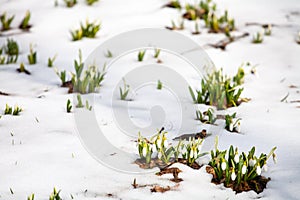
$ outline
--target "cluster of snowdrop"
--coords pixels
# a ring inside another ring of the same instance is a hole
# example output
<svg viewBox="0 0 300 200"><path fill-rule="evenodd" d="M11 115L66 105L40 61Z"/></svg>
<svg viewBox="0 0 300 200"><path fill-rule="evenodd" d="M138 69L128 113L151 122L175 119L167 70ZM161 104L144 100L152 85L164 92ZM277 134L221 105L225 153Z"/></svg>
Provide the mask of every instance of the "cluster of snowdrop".
<svg viewBox="0 0 300 200"><path fill-rule="evenodd" d="M201 153L201 147L204 139L200 139L191 138L190 137L188 141L184 140L179 141L176 146L169 145L169 143L166 136L167 132L162 129L156 135L149 139L143 137L139 133L138 142L138 151L141 159L145 159L145 160L148 165L151 161L151 159L158 159L162 161L167 165L171 160L176 162L180 158L187 160L187 164L190 165L194 163L198 158L206 154L207 153Z"/></svg>
<svg viewBox="0 0 300 200"><path fill-rule="evenodd" d="M240 133L241 129L241 120L240 118L236 118L236 113L231 114L233 115L225 115L225 129L231 132L236 132Z"/></svg>
<svg viewBox="0 0 300 200"><path fill-rule="evenodd" d="M214 169L215 177L218 181L224 180L225 187L230 184L239 185L243 182L248 182L254 179L258 176L260 176L262 172L266 172L268 170L267 161L272 155L275 163L276 163L276 156L274 152L276 149L276 147L273 148L268 155L262 153L259 157L255 157L255 146L247 154L243 151L240 155L237 148L234 149L232 145L230 146L229 150L222 151L218 150L217 145L218 142L216 138L216 144L215 151L211 150L211 159L209 165Z"/></svg>

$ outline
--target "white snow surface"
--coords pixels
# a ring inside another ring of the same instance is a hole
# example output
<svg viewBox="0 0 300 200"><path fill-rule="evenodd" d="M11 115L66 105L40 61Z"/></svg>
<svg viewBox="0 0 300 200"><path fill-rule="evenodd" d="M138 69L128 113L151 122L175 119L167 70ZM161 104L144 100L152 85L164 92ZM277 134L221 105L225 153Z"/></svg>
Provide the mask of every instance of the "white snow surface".
<svg viewBox="0 0 300 200"><path fill-rule="evenodd" d="M2 115L0 122L0 199L6 200L15 199L26 199L31 193L35 193L36 199L48 199L53 187L60 189L63 199L71 199L71 195L76 199L253 199L299 199L300 177L300 132L300 103L289 103L294 100L300 100L300 47L294 40L300 28L300 2L296 0L280 1L262 0L220 0L216 1L220 10L228 9L229 15L234 17L237 23L237 33L248 32L252 34L263 29L258 26L245 26L245 22L272 23L277 24L269 37L265 36L262 44L251 44L252 35L230 44L225 52L204 45L216 42L225 36L221 34L210 34L201 26L202 35L191 35L194 23L186 23L186 30L180 32L203 46L217 68L223 68L226 73L233 74L242 62L250 62L257 65L257 76L248 74L245 81L243 97L248 97L252 100L235 108L230 108L227 112L237 112L242 121L242 134L229 133L223 127L223 121L218 121L218 127L203 126L193 119L194 112L189 119L193 125L188 131L192 132L206 128L213 134L206 141L202 150L207 151L212 148L215 135L219 135L219 149L227 149L231 144L238 147L240 151L247 151L255 145L258 153L268 153L272 147L277 146L278 163L274 164L269 160L269 171L263 174L272 179L260 195L252 191L236 194L229 188L211 183L211 175L207 174L204 167L197 171L181 164L174 164L183 171L179 176L184 179L176 190L160 193L150 193L150 187L135 189L130 185L135 177L138 184L154 184L174 186L168 175L158 177L154 173L140 174L122 173L102 165L91 156L82 145L78 135L73 113L67 113L65 109L67 99L73 99L73 94L67 94L67 89L60 87L60 81L52 68L47 68L47 59L57 54L57 59L54 63L55 67L61 70L73 71L73 62L81 48L85 59L102 42L119 33L129 30L148 27L155 28L162 28L170 24L171 19L178 19L178 10L160 7L168 2L164 0L102 0L88 7L83 0L79 0L78 4L72 8L66 8L63 1L59 1L58 7L54 7L54 1L28 0L24 1L10 0L0 0L0 13L6 11L8 15L16 14L12 26L17 27L26 11L30 10L32 15L31 22L33 26L30 33L17 34L10 37L16 39L22 51L17 64L0 65L0 91L13 94L9 96L0 96L0 114L4 112L5 104L21 106L24 110L19 116ZM128 70L136 64L136 53L128 55L117 63L119 69L108 73L98 96L100 100L95 104L96 116L99 123L105 130L107 138L116 146L137 156L136 146L130 137L121 134L115 124L106 100L100 97L113 89L113 84L119 82L122 67ZM143 126L152 122L147 102L152 101L166 107L170 136L178 135L177 131L179 122L176 117L178 106L166 89L160 91L154 90L155 82L152 89L149 85L136 95L136 101L129 102L134 109L128 111L133 117L133 122ZM102 23L102 28L95 39L84 39L80 41L72 42L68 31L78 27L80 22L87 19L94 20L99 19ZM38 64L28 65L27 58L30 43L34 44L38 54ZM21 61L33 75L20 74L16 72ZM188 76L194 87L201 81ZM0 38L1 47L6 41L5 31ZM145 62L153 62L152 58L146 54ZM209 155L198 162L207 163ZM288 93L287 103L280 101ZM163 60L168 62L168 56L161 55ZM169 59L171 64L178 65L179 61L175 62ZM289 88L291 84L297 88ZM156 96L160 98L158 102Z"/></svg>

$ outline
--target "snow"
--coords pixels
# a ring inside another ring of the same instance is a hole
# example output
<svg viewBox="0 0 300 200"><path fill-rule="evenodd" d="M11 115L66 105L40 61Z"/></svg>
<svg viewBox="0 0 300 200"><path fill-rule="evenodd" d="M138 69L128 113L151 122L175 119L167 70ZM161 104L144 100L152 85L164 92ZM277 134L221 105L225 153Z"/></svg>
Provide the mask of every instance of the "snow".
<svg viewBox="0 0 300 200"><path fill-rule="evenodd" d="M0 0L0 13L7 11L8 15L16 14L12 27L16 27L28 8L32 14L31 22L33 26L31 32L12 36L19 44L21 52L18 62L24 62L31 75L20 74L15 71L20 64L0 65L0 91L12 94L11 96L0 96L0 113L4 112L5 104L21 106L25 110L18 116L3 116L0 120L0 199L26 199L31 193L35 193L36 199L47 199L54 186L61 190L62 199L71 199L70 194L76 199L250 199L299 199L300 177L299 137L300 123L299 103L279 102L289 92L288 101L299 100L300 82L300 46L296 44L295 37L300 28L300 15L294 12L300 10L300 3L296 0L283 1L259 0L238 2L233 0L216 1L220 9L228 9L229 15L235 17L239 33L248 32L252 34L262 29L258 26L245 26L245 22L273 23L280 25L274 28L270 37L265 36L262 44L251 44L252 35L229 45L226 51L204 47L217 68L223 68L226 73L233 74L243 61L257 64L257 76L247 74L243 96L251 98L250 102L241 104L238 108L231 108L225 111L231 113L236 112L242 120L241 134L228 133L223 127L223 121L217 120L218 126L200 125L194 118L195 112L191 113L184 130L189 133L206 128L213 135L207 138L201 151L207 151L213 148L214 136L219 135L219 149L227 149L231 144L238 147L240 152L248 150L255 145L258 153L263 152L268 153L272 147L277 146L276 153L279 161L276 165L270 162L269 170L264 175L272 178L264 192L258 195L254 192L245 192L238 194L223 186L210 183L211 175L207 174L204 167L197 171L181 164L173 164L183 171L178 177L185 179L176 190L163 193L150 193L150 187L133 189L131 185L135 177L138 184L154 184L174 186L167 175L157 177L152 170L145 174L123 173L100 164L89 154L80 141L73 113L65 113L66 101L73 98L73 94L67 94L67 88L59 88L60 82L53 69L47 67L47 59L57 54L57 58L54 64L57 69L73 71L73 61L78 56L78 49L82 49L84 59L101 43L119 33L134 29L147 27L162 28L170 24L172 19L178 19L178 11L160 7L168 1L156 0L101 1L90 7L81 1L71 9L65 8L63 1L59 1L59 6L54 8L54 1L29 0L25 1L7 0ZM95 98L99 100L95 106L97 120L109 140L114 146L132 154L132 162L137 156L136 147L132 137L122 134L115 123L109 100L105 98L115 89L117 83L122 84L120 77L139 65L136 61L137 51L127 55L115 63L116 68L111 68L100 92ZM170 130L169 137L178 136L178 125L181 119L177 117L181 109L176 99L166 87L161 91L154 90L156 81L136 93L133 101L129 103L133 124L144 126L153 123L149 109L153 105L165 106L166 129ZM71 42L69 30L78 28L80 21L84 22L87 18L91 21L100 19L103 26L96 39L85 39L75 42ZM207 34L204 29L202 35L192 36L193 24L186 23L187 29L180 32L202 45L218 41L223 35ZM192 71L182 69L183 64L173 56L161 54L164 64L174 65L179 72L184 74L195 88L199 82L192 75ZM27 64L27 55L30 43L34 44L38 54L38 63L31 66ZM154 59L146 54L145 63L151 64ZM5 44L7 32L0 39L0 45ZM207 164L208 156L199 161ZM111 157L119 160L119 154ZM294 84L297 88L288 88ZM118 102L121 108L124 102ZM15 194L10 194L10 187ZM108 192L114 196L107 197Z"/></svg>

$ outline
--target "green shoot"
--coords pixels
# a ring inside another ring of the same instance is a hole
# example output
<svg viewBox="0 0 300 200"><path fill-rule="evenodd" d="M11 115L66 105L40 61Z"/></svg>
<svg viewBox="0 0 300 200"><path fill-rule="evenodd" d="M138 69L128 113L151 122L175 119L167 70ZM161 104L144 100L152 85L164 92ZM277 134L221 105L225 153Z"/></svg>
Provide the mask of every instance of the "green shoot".
<svg viewBox="0 0 300 200"><path fill-rule="evenodd" d="M157 85L157 89L160 90L162 89L162 82L159 80L158 79Z"/></svg>
<svg viewBox="0 0 300 200"><path fill-rule="evenodd" d="M20 25L19 24L19 28L23 30L27 30L31 28L31 24L30 26L29 22L31 15L30 11L26 11L26 13Z"/></svg>
<svg viewBox="0 0 300 200"><path fill-rule="evenodd" d="M122 100L126 100L126 98L129 92L130 88L130 86L126 84L124 77L123 79L123 88L120 87L119 89L120 91L120 99Z"/></svg>
<svg viewBox="0 0 300 200"><path fill-rule="evenodd" d="M28 56L27 56L29 64L32 65L32 64L36 64L37 60L37 52L33 50L33 47L31 43L30 46L30 52Z"/></svg>
<svg viewBox="0 0 300 200"><path fill-rule="evenodd" d="M69 100L68 98L66 107L67 113L70 113L72 109L72 105L70 99Z"/></svg>
<svg viewBox="0 0 300 200"><path fill-rule="evenodd" d="M72 31L72 29L70 32L72 37L72 41L77 41L82 39L83 37L83 32L81 28L80 29Z"/></svg>
<svg viewBox="0 0 300 200"><path fill-rule="evenodd" d="M21 66L16 70L20 73L24 73L28 75L32 74L25 68L25 66L23 62L19 65Z"/></svg>
<svg viewBox="0 0 300 200"><path fill-rule="evenodd" d="M17 43L17 42L12 39L7 39L7 43L5 47L4 46L5 52L8 56L7 58L7 62L5 63L9 64L12 63L16 63L18 59L19 51L19 47Z"/></svg>
<svg viewBox="0 0 300 200"><path fill-rule="evenodd" d="M77 97L77 102L78 102L76 106L76 108L83 108L84 106L82 102L82 99L80 94L78 94Z"/></svg>
<svg viewBox="0 0 300 200"><path fill-rule="evenodd" d="M86 0L86 2L88 5L92 5L100 0Z"/></svg>
<svg viewBox="0 0 300 200"><path fill-rule="evenodd" d="M105 57L110 58L114 57L113 56L112 52L109 50L108 49L105 55Z"/></svg>
<svg viewBox="0 0 300 200"><path fill-rule="evenodd" d="M5 11L0 17L0 20L2 24L2 31L6 31L11 29L11 28L10 26L14 18L14 15L10 17L7 18L6 13Z"/></svg>
<svg viewBox="0 0 300 200"><path fill-rule="evenodd" d="M50 195L49 200L62 200L62 199L59 194L61 190L57 191L55 187L54 187L53 191Z"/></svg>
<svg viewBox="0 0 300 200"><path fill-rule="evenodd" d="M84 25L81 23L82 36L84 37L91 38L95 38L97 33L101 28L101 23L96 21L92 23L90 23L87 19L85 25Z"/></svg>
<svg viewBox="0 0 300 200"><path fill-rule="evenodd" d="M254 34L252 39L252 43L257 44L264 42L263 41L263 34L260 32L258 32Z"/></svg>
<svg viewBox="0 0 300 200"><path fill-rule="evenodd" d="M65 3L68 8L70 8L77 4L77 0L64 0Z"/></svg>
<svg viewBox="0 0 300 200"><path fill-rule="evenodd" d="M48 66L49 67L53 67L54 62L57 56L57 54L55 55L51 58L50 56L48 59L47 67Z"/></svg>
<svg viewBox="0 0 300 200"><path fill-rule="evenodd" d="M268 26L264 28L264 33L266 36L270 36L272 33L272 25L270 24L268 24Z"/></svg>
<svg viewBox="0 0 300 200"><path fill-rule="evenodd" d="M155 50L154 58L158 59L157 58L159 57L160 53L161 50L157 48Z"/></svg>
<svg viewBox="0 0 300 200"><path fill-rule="evenodd" d="M138 61L141 62L143 61L146 51L147 50L142 50L138 52Z"/></svg>
<svg viewBox="0 0 300 200"><path fill-rule="evenodd" d="M34 193L33 193L29 196L28 196L27 200L34 200Z"/></svg>

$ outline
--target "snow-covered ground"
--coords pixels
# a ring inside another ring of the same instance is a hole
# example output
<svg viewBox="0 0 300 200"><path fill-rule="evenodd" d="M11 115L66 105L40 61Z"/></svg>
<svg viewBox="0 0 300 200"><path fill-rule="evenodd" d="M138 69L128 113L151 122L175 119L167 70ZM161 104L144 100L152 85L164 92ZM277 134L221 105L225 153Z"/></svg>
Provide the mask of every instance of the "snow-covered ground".
<svg viewBox="0 0 300 200"><path fill-rule="evenodd" d="M67 113L65 108L67 99L73 99L73 95L67 93L67 89L59 87L60 81L52 68L47 68L47 58L58 54L54 66L59 69L73 70L73 62L81 48L85 59L99 44L118 33L144 27L161 28L171 24L171 19L177 20L179 15L177 10L160 7L168 2L164 0L126 0L103 0L90 7L82 0L73 8L66 8L63 1L59 1L59 6L54 8L54 1L29 0L25 1L9 0L0 0L0 13L6 11L8 15L16 14L12 26L17 27L26 11L30 10L32 14L31 22L33 26L30 33L17 34L12 36L19 44L21 51L18 63L23 62L32 75L20 74L15 71L20 64L0 65L0 91L12 94L8 96L0 95L0 114L4 112L5 104L20 105L24 110L20 116L3 115L0 122L0 199L26 199L29 194L35 193L36 199L47 199L54 186L60 189L63 199L71 199L71 195L76 199L250 199L299 199L300 177L299 135L300 125L300 103L289 103L294 100L300 100L300 47L294 40L300 28L300 3L296 0L282 1L260 0L244 1L226 0L216 1L220 10L228 9L230 15L235 18L239 32L247 32L251 34L262 30L260 26L245 26L245 22L272 23L276 24L270 37L264 37L263 44L251 44L251 35L229 45L225 51L208 47L204 44L216 42L225 36L208 34L203 29L201 35L190 35L194 28L191 23L182 33L203 46L217 68L223 68L226 73L233 74L242 62L257 64L257 76L247 75L242 96L251 98L250 102L241 104L238 108L228 108L228 112L237 112L242 119L242 134L232 134L225 131L220 123L219 128L211 129L213 135L207 139L204 150L210 150L215 135L219 135L219 149L227 149L231 144L246 152L253 146L257 146L257 152L268 152L275 145L278 162L275 166L270 162L269 171L264 175L272 178L264 192L258 195L253 191L236 194L230 189L210 183L211 176L205 172L205 167L195 171L185 165L175 164L183 171L179 176L184 179L176 190L163 193L151 193L149 188L132 189L131 183L135 177L138 184L176 185L166 176L158 177L154 173L140 174L121 173L101 165L84 148L79 139L73 113ZM113 87L114 78L119 82L118 73L135 66L137 53L129 54L114 65L123 65L109 72L99 94L100 99L95 105L97 120L106 131L108 139L118 147L136 154L135 145L131 138L119 133L109 110L106 99L102 99ZM151 97L159 96L162 104L171 117L171 133L176 134L177 122L173 107L178 108L176 103L169 99L171 94L146 88L137 95L138 100L129 103L139 109L129 111L136 118L134 123L147 123L150 118L149 112L144 112L140 109ZM80 41L72 42L69 33L70 29L78 28L80 22L87 18L91 20L99 19L102 23L102 28L95 39L84 39ZM38 63L34 65L27 65L27 57L30 43L34 44L38 54ZM0 36L1 47L6 41L6 34L13 33L18 30L13 30ZM203 126L194 121L194 126L187 131L202 130ZM288 93L287 103L280 101ZM145 62L152 62L150 56Z"/></svg>

